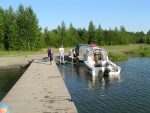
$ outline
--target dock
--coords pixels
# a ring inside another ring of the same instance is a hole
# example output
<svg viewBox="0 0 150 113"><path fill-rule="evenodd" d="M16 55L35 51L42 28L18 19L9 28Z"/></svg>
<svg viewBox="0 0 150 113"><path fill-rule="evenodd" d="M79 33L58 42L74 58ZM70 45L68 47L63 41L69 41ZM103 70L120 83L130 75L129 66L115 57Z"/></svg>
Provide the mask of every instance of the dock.
<svg viewBox="0 0 150 113"><path fill-rule="evenodd" d="M72 100L68 90L59 71L57 66L55 62L51 66L49 61L47 62L43 62L42 59L34 59L33 61L28 68L16 83L2 100L0 103L3 103L7 105L11 113L76 113L78 112L74 103Z"/></svg>

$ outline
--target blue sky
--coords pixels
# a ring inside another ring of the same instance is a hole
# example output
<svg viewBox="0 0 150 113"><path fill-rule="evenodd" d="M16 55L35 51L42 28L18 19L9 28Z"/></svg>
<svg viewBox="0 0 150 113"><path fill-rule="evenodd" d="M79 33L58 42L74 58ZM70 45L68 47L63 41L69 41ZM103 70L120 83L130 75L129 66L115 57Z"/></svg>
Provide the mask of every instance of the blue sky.
<svg viewBox="0 0 150 113"><path fill-rule="evenodd" d="M89 23L91 20L97 29L98 25L101 25L102 29L114 29L116 26L119 30L122 25L126 28L126 31L134 32L138 32L142 31L146 34L150 29L150 0L0 0L0 6L4 9L8 9L10 5L13 7L14 11L18 10L20 3L25 7L31 6L37 17L39 21L39 27L40 25L43 29L47 26L49 30L51 30L57 28L62 22L63 20L65 23L67 28L69 28L69 24L72 23L72 25L76 28L84 28L88 29Z"/></svg>

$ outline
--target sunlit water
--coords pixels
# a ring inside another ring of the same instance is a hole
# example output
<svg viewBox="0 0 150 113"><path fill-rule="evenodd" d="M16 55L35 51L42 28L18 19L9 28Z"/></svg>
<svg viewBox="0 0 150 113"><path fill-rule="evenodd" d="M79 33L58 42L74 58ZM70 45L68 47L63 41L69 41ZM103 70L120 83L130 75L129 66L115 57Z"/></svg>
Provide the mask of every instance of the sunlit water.
<svg viewBox="0 0 150 113"><path fill-rule="evenodd" d="M150 62L150 58L141 58L137 57L139 58L130 58L128 61L114 62L121 67L121 75L113 78L108 78L92 77L92 76L85 73L85 66L83 65L73 66L71 70L71 64L69 64L64 65L64 67L58 65L58 67L64 79L65 83L76 106L79 112L80 113L133 113L150 113Z"/></svg>
<svg viewBox="0 0 150 113"><path fill-rule="evenodd" d="M97 77L93 78L92 76L85 73L85 68L83 64L76 66L71 66L70 64L66 64L62 66L58 65L58 67L72 98L77 108L79 113L150 113L150 70L150 58L143 58L137 57L139 58L129 58L131 59L125 61L115 62L115 63L121 67L121 75L114 78L103 78ZM0 102L2 99L16 82L24 72L26 70L18 69L11 69L7 70L0 70Z"/></svg>

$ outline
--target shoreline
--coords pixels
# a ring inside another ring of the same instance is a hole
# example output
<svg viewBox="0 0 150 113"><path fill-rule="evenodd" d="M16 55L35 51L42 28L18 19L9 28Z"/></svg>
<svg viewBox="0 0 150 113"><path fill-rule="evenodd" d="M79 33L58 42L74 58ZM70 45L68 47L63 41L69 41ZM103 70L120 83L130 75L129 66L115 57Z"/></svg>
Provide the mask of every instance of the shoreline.
<svg viewBox="0 0 150 113"><path fill-rule="evenodd" d="M5 69L14 69L19 68L17 69L22 68L26 68L31 64L34 59L42 61L43 59L43 58L47 57L47 56L46 52L45 54L40 54L26 55L12 56L6 56L0 57L0 70ZM53 57L57 57L59 54L60 53L55 53L55 56Z"/></svg>
<svg viewBox="0 0 150 113"><path fill-rule="evenodd" d="M6 69L21 68L25 68L29 66L31 62L35 59L41 60L45 57L47 57L47 54L37 54L35 55L28 55L14 56L10 56L0 57L0 70L2 69Z"/></svg>

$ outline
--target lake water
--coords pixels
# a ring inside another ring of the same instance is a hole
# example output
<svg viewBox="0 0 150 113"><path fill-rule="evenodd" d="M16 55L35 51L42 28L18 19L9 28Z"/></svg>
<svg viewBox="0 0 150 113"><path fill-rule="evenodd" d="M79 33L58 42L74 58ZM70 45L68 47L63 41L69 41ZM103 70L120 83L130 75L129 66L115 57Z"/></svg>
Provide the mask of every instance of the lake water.
<svg viewBox="0 0 150 113"><path fill-rule="evenodd" d="M150 58L146 58L136 57L134 58L130 58L129 60L118 62L114 62L121 67L121 75L117 77L113 78L107 78L93 77L90 75L86 75L84 69L85 71L85 67L84 65L72 66L72 70L70 64L66 64L64 68L60 65L58 65L58 67L64 79L65 83L76 106L79 112L80 113L133 113L150 113L150 62Z"/></svg>
<svg viewBox="0 0 150 113"><path fill-rule="evenodd" d="M8 92L17 81L21 76L21 75L24 73L25 69L4 69L2 70L1 68L0 73L0 102L3 98Z"/></svg>
<svg viewBox="0 0 150 113"><path fill-rule="evenodd" d="M70 94L76 106L79 113L130 113L150 113L150 71L149 73L150 67L150 58L146 58L136 57L125 61L115 62L115 63L121 67L121 75L117 77L113 78L108 78L92 77L91 75L85 74L85 68L83 64L75 66L69 65L71 64L66 64L62 66L58 64L58 67ZM10 89L20 77L24 72L26 70L16 69L12 69L10 70L0 70L0 100L5 96Z"/></svg>

